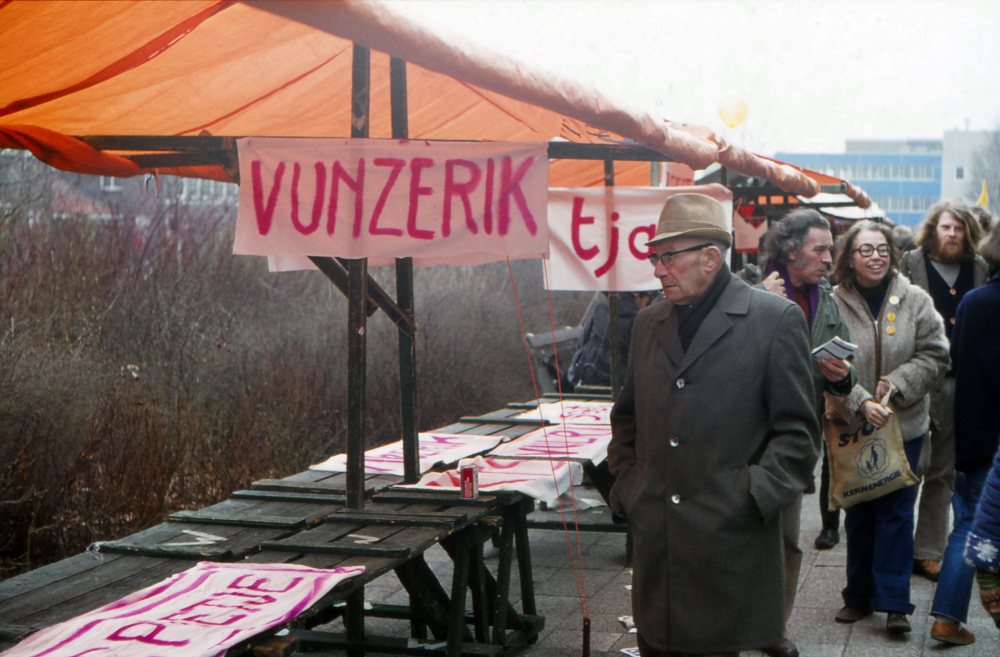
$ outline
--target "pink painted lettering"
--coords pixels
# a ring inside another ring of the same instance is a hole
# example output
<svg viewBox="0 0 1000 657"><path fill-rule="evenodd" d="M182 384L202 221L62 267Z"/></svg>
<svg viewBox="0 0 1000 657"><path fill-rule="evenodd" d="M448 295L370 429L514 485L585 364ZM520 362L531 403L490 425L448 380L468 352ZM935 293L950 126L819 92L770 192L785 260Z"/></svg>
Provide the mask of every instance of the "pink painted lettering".
<svg viewBox="0 0 1000 657"><path fill-rule="evenodd" d="M294 577L289 584L283 588L278 589L266 588L264 585L272 581L268 578L259 578L250 584L245 584L244 580L251 577L251 575L244 575L233 581L227 588L238 589L245 589L267 593L283 593L291 590L303 581L302 577Z"/></svg>
<svg viewBox="0 0 1000 657"><path fill-rule="evenodd" d="M507 234L510 222L510 199L513 197L521 214L529 234L533 236L537 234L537 227L520 186L522 180L534 161L534 157L528 157L512 174L512 160L511 156L504 156L501 162L501 176L498 195L498 234L502 236Z"/></svg>
<svg viewBox="0 0 1000 657"><path fill-rule="evenodd" d="M265 207L263 198L264 194L260 160L254 160L251 165L254 205L258 230L260 234L266 236L270 230L278 196L280 191L283 174L285 170L285 163L281 161L275 169L272 187Z"/></svg>
<svg viewBox="0 0 1000 657"><path fill-rule="evenodd" d="M407 222L407 232L409 236L417 239L430 240L434 239L435 231L417 228L417 218L419 197L431 195L434 189L428 187L420 187L421 169L433 167L434 161L429 158L416 157L410 161L411 176L409 194L409 204Z"/></svg>
<svg viewBox="0 0 1000 657"><path fill-rule="evenodd" d="M353 178L348 174L339 161L335 161L332 168L331 193L328 214L327 232L331 237L335 231L339 196L339 185L342 180L348 188L354 192L355 196L354 228L353 234L356 239L360 234L363 208L365 167L365 159L358 159L357 177Z"/></svg>
<svg viewBox="0 0 1000 657"><path fill-rule="evenodd" d="M166 625L160 623L150 622L138 622L118 628L106 638L111 641L137 641L145 644L161 646L183 646L188 644L190 640L170 641L155 638L166 629ZM153 628L145 633L133 632L133 628L149 627Z"/></svg>
<svg viewBox="0 0 1000 657"><path fill-rule="evenodd" d="M310 224L304 226L299 219L299 208L298 185L300 173L300 163L294 163L293 173L291 206L291 218L293 225L300 234L307 235L313 233L319 226L325 197L326 179L326 168L321 162L316 162L314 166L316 177L315 192Z"/></svg>
<svg viewBox="0 0 1000 657"><path fill-rule="evenodd" d="M482 174L478 165L473 161L461 159L448 159L445 164L444 201L441 234L446 237L450 236L452 199L457 194L461 199L465 215L466 224L471 234L478 234L478 227L473 218L471 201L469 197L481 180ZM463 183L455 182L454 169L460 166L469 171L469 180Z"/></svg>
<svg viewBox="0 0 1000 657"><path fill-rule="evenodd" d="M619 229L612 223L617 221L620 213L614 212L611 215L612 226L611 231L611 242L609 256L607 262L599 268L595 270L595 276L599 278L606 274L614 265L618 252L618 247Z"/></svg>
<svg viewBox="0 0 1000 657"><path fill-rule="evenodd" d="M636 237L640 234L645 234L647 237L646 241L652 240L655 235L655 224L651 224L644 226L638 226L630 233L628 241L631 254L638 260L646 260L649 255L653 253L653 249L648 247L643 250L637 247L635 243Z"/></svg>
<svg viewBox="0 0 1000 657"><path fill-rule="evenodd" d="M571 224L571 238L573 247L576 254L580 259L586 261L591 259L597 255L599 251L599 247L595 245L589 248L584 249L580 240L580 226L593 224L596 219L592 216L582 216L582 210L584 201L584 197L574 197Z"/></svg>
<svg viewBox="0 0 1000 657"><path fill-rule="evenodd" d="M492 218L493 190L495 170L495 164L492 158L487 160L486 171L486 180L485 185L483 226L486 234L492 234Z"/></svg>
<svg viewBox="0 0 1000 657"><path fill-rule="evenodd" d="M402 236L402 230L397 228L378 228L377 223L387 201L389 194L397 179L400 173L406 164L405 160L397 158L377 158L373 161L376 166L389 167L393 168L375 206L369 226L369 234L374 235L385 235ZM359 237L360 231L355 231L355 237Z"/></svg>

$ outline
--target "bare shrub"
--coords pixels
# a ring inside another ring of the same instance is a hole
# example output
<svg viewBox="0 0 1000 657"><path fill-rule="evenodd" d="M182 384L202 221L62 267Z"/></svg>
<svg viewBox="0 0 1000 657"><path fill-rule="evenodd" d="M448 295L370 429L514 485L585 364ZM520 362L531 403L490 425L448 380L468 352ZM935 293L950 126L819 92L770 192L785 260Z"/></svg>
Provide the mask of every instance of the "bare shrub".
<svg viewBox="0 0 1000 657"><path fill-rule="evenodd" d="M157 522L174 509L204 507L259 478L288 476L343 450L346 419L346 301L319 272L268 274L264 259L231 256L235 220L233 204L185 205L173 179L164 179L159 197L154 186L63 205L55 212L52 199L88 184L86 178L62 175L0 152L0 431L0 578L81 551L90 541L118 539ZM506 262L476 267L416 268L415 283L420 430L428 430L532 396L531 377ZM400 439L397 329L381 312L369 319L367 447ZM516 261L512 266L526 331L546 332L551 321L538 262ZM554 295L556 326L577 323L590 295ZM372 274L391 294L396 290L392 267L372 269Z"/></svg>

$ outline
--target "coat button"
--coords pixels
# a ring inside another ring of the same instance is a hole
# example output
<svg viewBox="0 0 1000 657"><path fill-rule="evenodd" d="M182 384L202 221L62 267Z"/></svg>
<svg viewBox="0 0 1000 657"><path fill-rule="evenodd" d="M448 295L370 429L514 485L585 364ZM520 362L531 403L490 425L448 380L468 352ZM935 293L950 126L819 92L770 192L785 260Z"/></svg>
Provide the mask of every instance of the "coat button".
<svg viewBox="0 0 1000 657"><path fill-rule="evenodd" d="M674 494L671 498L672 503L677 504L679 504L681 500L680 496L676 494Z"/></svg>
<svg viewBox="0 0 1000 657"><path fill-rule="evenodd" d="M670 446L675 447L679 446L679 440L673 437L670 441Z"/></svg>
<svg viewBox="0 0 1000 657"><path fill-rule="evenodd" d="M676 385L678 389L680 389L684 388L685 384L685 382L683 378L681 378L676 381Z"/></svg>
<svg viewBox="0 0 1000 657"><path fill-rule="evenodd" d="M950 295L955 295L957 294L957 290L954 288L950 289Z"/></svg>

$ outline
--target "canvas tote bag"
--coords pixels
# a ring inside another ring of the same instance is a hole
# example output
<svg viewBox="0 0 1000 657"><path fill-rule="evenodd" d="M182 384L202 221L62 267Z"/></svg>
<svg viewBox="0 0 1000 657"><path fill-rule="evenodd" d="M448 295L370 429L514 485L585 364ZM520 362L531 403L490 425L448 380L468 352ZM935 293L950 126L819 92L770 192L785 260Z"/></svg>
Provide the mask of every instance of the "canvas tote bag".
<svg viewBox="0 0 1000 657"><path fill-rule="evenodd" d="M830 472L829 509L845 508L879 497L899 489L916 484L918 479L911 470L903 448L903 442L896 414L892 413L885 427L878 429L864 419L855 423L847 423L835 418L824 417L824 435ZM882 400L882 406L889 406L889 393Z"/></svg>

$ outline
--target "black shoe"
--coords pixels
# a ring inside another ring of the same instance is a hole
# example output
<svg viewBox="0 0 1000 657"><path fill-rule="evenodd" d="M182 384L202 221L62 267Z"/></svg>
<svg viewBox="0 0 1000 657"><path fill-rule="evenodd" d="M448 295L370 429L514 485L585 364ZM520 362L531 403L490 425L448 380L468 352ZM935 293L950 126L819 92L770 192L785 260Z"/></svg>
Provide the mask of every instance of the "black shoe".
<svg viewBox="0 0 1000 657"><path fill-rule="evenodd" d="M835 529L830 529L824 528L814 542L815 549L820 550L826 550L831 549L840 542L839 531Z"/></svg>
<svg viewBox="0 0 1000 657"><path fill-rule="evenodd" d="M906 615L900 612L888 612L886 627L888 631L897 634L899 634L911 632L911 627Z"/></svg>
<svg viewBox="0 0 1000 657"><path fill-rule="evenodd" d="M809 483L805 490L804 489L803 494L807 495L811 495L816 493L815 478L809 482Z"/></svg>

